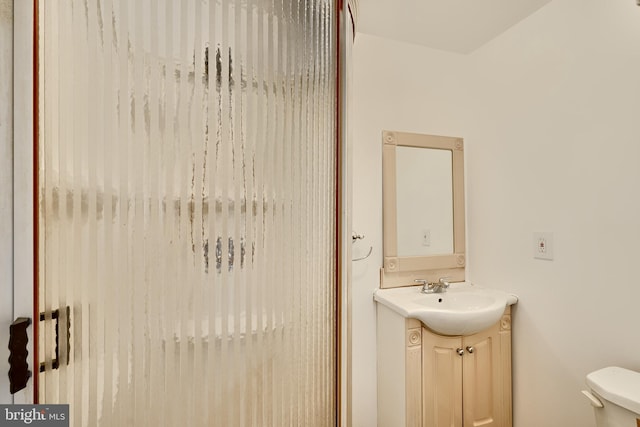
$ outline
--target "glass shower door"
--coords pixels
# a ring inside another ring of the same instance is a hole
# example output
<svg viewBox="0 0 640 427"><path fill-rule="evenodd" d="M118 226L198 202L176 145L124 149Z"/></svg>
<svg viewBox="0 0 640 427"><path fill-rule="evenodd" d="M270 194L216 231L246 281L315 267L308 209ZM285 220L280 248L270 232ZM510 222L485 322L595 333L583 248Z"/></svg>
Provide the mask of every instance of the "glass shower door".
<svg viewBox="0 0 640 427"><path fill-rule="evenodd" d="M336 424L336 299L336 56L336 6L332 0L38 0L39 70L38 218L39 226L38 302L42 317L38 342L40 351L39 398L41 403L69 403L73 426L320 426Z"/></svg>

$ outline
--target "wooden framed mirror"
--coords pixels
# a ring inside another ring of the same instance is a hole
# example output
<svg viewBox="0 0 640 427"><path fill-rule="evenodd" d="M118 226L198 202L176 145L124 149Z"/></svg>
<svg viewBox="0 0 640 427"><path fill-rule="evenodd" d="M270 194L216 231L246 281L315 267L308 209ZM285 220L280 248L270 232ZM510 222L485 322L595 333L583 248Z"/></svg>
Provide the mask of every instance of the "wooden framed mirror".
<svg viewBox="0 0 640 427"><path fill-rule="evenodd" d="M419 278L435 282L442 277L447 277L452 281L463 281L465 277L465 220L464 197L464 146L462 138L389 131L383 131L383 229L384 263L381 272L381 288L415 285L414 280Z"/></svg>

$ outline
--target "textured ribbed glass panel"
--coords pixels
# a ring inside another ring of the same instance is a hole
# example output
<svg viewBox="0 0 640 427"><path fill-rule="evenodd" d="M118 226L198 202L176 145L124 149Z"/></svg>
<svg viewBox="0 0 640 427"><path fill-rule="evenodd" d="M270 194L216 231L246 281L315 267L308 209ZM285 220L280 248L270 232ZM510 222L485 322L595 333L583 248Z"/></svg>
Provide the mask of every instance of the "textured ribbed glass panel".
<svg viewBox="0 0 640 427"><path fill-rule="evenodd" d="M44 370L40 375L40 402L70 402L73 426L320 426L336 424L336 140L336 73L335 6L331 0L40 0L40 158L40 228L39 305L45 316L38 339Z"/></svg>

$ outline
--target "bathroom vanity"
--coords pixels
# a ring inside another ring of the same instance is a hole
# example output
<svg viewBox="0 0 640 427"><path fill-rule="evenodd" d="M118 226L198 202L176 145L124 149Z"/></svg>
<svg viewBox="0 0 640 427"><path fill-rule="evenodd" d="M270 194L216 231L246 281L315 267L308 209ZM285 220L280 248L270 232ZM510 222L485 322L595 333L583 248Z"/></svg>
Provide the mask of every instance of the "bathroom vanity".
<svg viewBox="0 0 640 427"><path fill-rule="evenodd" d="M378 427L410 427L512 427L511 369L511 307L518 298L503 291L482 288L465 281L466 266L465 239L463 142L462 138L389 131L383 131L383 211L384 257L380 275L380 288L374 293L377 309L377 351Z"/></svg>
<svg viewBox="0 0 640 427"><path fill-rule="evenodd" d="M511 399L511 305L518 300L513 296L506 294L501 311L491 326L476 331L474 318L459 323L457 316L469 316L470 312L485 311L479 315L484 316L488 311L477 305L451 303L448 307L441 309L427 307L424 312L440 310L440 316L450 316L453 324L463 325L472 324L468 334L456 335L446 335L433 331L418 319L405 316L422 316L413 312L408 302L410 298L419 298L419 287L375 291L374 297L377 301L378 423L379 427L416 426L434 427L441 426L471 426L508 427L512 426ZM453 292L434 295L435 305L440 300L451 299L473 287L473 285L461 284Z"/></svg>

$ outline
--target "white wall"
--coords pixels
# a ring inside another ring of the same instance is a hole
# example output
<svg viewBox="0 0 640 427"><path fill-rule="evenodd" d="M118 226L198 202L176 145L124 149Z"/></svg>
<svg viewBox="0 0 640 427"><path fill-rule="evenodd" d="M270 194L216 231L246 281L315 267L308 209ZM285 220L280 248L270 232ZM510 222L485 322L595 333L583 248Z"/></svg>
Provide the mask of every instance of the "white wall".
<svg viewBox="0 0 640 427"><path fill-rule="evenodd" d="M373 257L353 265L354 426L375 426L375 309L370 293L379 285L378 270L382 262L381 219L381 129L465 137L468 261L467 277L478 284L500 288L519 294L520 300L514 314L514 427L593 426L591 407L580 394L587 372L612 364L640 370L640 345L637 310L640 293L636 266L640 257L640 9L632 0L555 0L472 55L455 55L361 34L357 35L354 51L354 228L368 236L361 246L374 245ZM532 233L536 230L554 232L554 261L533 260Z"/></svg>
<svg viewBox="0 0 640 427"><path fill-rule="evenodd" d="M470 56L468 131L466 135L467 198L469 278L477 283L507 289L521 296L514 317L514 406L516 427L593 426L591 409L580 393L587 372L612 364L640 370L640 339L637 314L640 291L636 268L640 255L640 9L633 0L555 0L534 15ZM532 237L533 231L554 232L554 261L533 260Z"/></svg>
<svg viewBox="0 0 640 427"><path fill-rule="evenodd" d="M353 263L352 319L353 336L353 427L370 427L376 425L376 378L375 305L371 295L379 285L379 270L382 265L382 198L381 187L382 177L382 129L456 136L461 136L463 121L460 112L462 106L456 102L464 92L458 84L463 68L462 63L463 57L358 33L355 42L353 56L353 111L351 124L353 132L353 229L366 235L365 240L355 243L353 257L364 255L371 244L374 248L371 258Z"/></svg>

